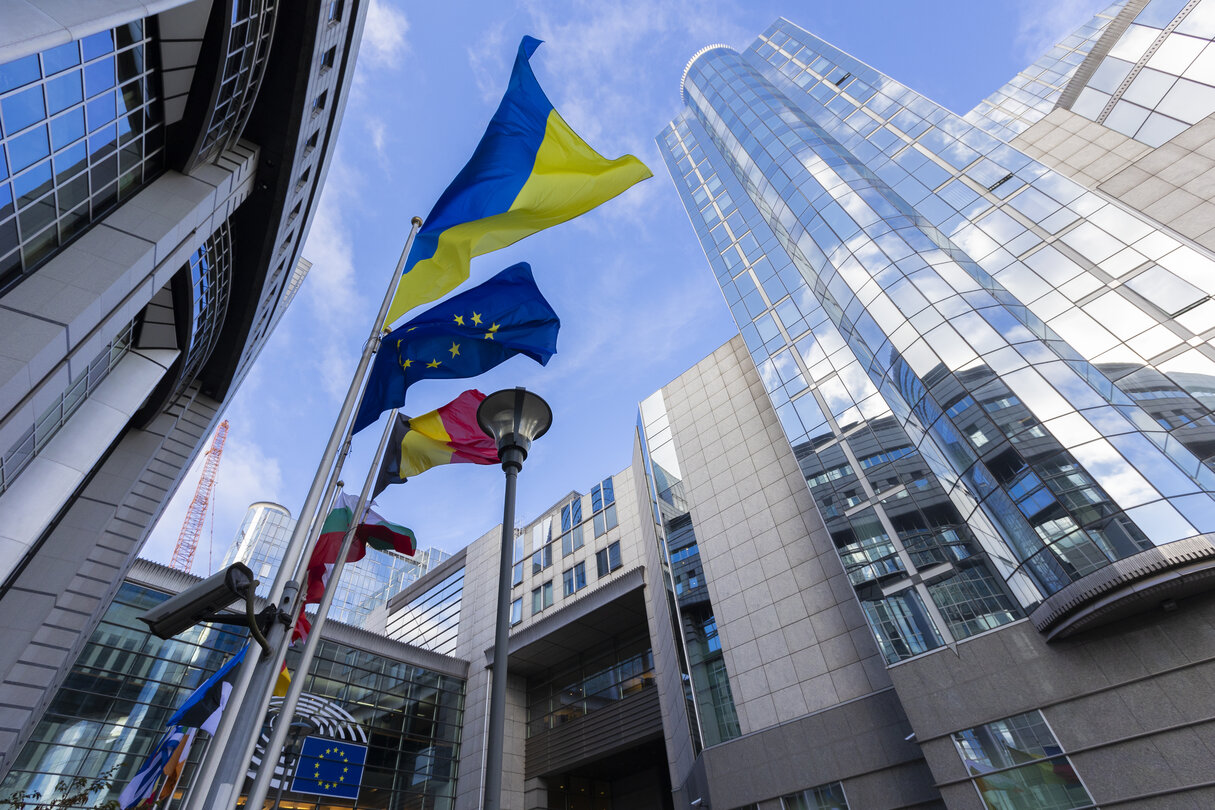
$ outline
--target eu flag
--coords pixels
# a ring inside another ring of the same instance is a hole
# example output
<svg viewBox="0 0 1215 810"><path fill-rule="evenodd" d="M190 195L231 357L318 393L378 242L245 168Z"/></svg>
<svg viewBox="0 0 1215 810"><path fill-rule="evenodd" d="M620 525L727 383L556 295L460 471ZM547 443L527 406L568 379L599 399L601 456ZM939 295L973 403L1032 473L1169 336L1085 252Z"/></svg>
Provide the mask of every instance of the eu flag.
<svg viewBox="0 0 1215 810"><path fill-rule="evenodd" d="M560 319L538 290L527 262L511 266L480 285L444 301L385 336L378 351L355 419L354 433L373 423L383 411L404 405L407 387L419 380L465 378L481 374L516 354L523 354L544 365L555 352Z"/></svg>
<svg viewBox="0 0 1215 810"><path fill-rule="evenodd" d="M304 740L291 788L291 792L352 799L357 799L367 752L366 746L343 741L311 736Z"/></svg>

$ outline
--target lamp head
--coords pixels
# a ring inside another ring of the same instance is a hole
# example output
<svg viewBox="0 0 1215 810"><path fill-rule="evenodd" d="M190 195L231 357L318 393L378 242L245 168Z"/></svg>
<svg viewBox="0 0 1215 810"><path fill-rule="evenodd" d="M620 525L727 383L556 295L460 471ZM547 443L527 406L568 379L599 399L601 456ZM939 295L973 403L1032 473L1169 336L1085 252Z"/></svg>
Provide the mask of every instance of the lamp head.
<svg viewBox="0 0 1215 810"><path fill-rule="evenodd" d="M495 441L501 457L505 460L505 451L514 447L521 452L520 462L526 458L531 442L545 434L553 422L551 407L539 396L521 387L497 391L487 396L478 407L477 420L482 430Z"/></svg>

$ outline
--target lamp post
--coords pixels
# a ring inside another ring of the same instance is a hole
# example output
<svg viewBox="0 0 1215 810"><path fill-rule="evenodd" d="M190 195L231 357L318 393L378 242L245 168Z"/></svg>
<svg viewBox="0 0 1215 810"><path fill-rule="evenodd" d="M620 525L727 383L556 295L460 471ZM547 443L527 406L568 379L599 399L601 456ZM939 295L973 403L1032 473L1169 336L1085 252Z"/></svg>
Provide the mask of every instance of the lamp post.
<svg viewBox="0 0 1215 810"><path fill-rule="evenodd" d="M546 433L552 422L552 410L542 398L520 387L495 392L484 399L477 411L477 421L482 430L495 440L506 479L504 501L496 625L484 785L484 810L501 810L502 769L507 672L510 597L510 575L512 566L513 532L517 478L532 442Z"/></svg>

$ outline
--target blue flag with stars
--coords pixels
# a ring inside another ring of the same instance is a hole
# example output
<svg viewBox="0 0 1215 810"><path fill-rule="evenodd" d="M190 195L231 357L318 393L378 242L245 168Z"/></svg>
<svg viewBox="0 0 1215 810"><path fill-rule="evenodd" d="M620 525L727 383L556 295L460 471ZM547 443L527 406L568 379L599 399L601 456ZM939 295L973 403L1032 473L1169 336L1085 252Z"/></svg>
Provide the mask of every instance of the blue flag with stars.
<svg viewBox="0 0 1215 810"><path fill-rule="evenodd" d="M291 788L291 792L353 799L357 800L368 746L311 736L306 738L302 747Z"/></svg>
<svg viewBox="0 0 1215 810"><path fill-rule="evenodd" d="M480 285L444 301L383 337L355 419L354 433L373 423L386 410L403 406L407 387L420 380L466 378L481 374L516 354L523 354L544 365L555 352L560 319L538 290L527 262L507 268Z"/></svg>

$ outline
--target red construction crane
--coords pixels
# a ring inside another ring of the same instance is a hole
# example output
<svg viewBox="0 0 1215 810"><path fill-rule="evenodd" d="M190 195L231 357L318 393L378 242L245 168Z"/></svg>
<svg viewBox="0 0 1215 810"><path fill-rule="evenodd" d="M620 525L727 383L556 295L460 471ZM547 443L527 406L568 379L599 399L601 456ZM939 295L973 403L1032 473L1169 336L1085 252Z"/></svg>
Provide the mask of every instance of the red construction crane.
<svg viewBox="0 0 1215 810"><path fill-rule="evenodd" d="M171 566L176 569L189 572L191 567L207 508L214 486L216 473L229 427L228 421L224 420L217 428L210 447L207 452L203 470L192 501L188 510L172 557Z"/></svg>

